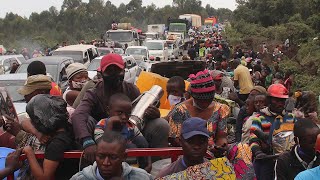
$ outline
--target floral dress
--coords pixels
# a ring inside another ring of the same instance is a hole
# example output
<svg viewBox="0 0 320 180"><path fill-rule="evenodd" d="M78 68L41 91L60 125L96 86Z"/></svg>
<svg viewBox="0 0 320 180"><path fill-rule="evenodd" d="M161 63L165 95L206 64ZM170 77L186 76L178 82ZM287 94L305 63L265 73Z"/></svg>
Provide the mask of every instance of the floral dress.
<svg viewBox="0 0 320 180"><path fill-rule="evenodd" d="M227 131L227 123L226 119L230 114L230 109L227 105L221 104L217 102L214 102L213 114L212 115L207 121L207 126L209 133L210 136L214 139L215 136L220 133L226 133ZM192 117L189 112L184 102L180 104L176 105L171 111L166 118L168 121L170 126L170 130L169 137L174 138L176 138L180 136L182 123L187 119Z"/></svg>

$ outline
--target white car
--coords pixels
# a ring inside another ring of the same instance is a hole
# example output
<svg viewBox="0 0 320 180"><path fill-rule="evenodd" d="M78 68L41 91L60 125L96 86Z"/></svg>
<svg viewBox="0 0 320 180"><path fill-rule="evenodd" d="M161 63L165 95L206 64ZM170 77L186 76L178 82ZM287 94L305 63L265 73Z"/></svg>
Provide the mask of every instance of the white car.
<svg viewBox="0 0 320 180"><path fill-rule="evenodd" d="M144 61L149 60L149 51L147 47L145 46L131 46L126 49L125 54L128 56L133 56L136 61Z"/></svg>
<svg viewBox="0 0 320 180"><path fill-rule="evenodd" d="M129 56L122 56L123 59L126 63L125 71L125 75L124 80L130 83L135 83L136 79L141 71L137 64L137 63L134 58L135 57ZM100 66L100 61L101 63L102 56L100 56L91 61L88 67L88 74L90 79L94 79L97 74L97 70Z"/></svg>
<svg viewBox="0 0 320 180"><path fill-rule="evenodd" d="M168 47L166 41L162 40L150 40L146 41L146 44L145 44L149 51L150 56L153 56L155 60L160 59L160 61L168 61L169 59Z"/></svg>
<svg viewBox="0 0 320 180"><path fill-rule="evenodd" d="M168 47L169 59L174 60L174 59L178 59L179 55L179 46L178 48L177 43L178 42L174 41L167 40Z"/></svg>
<svg viewBox="0 0 320 180"><path fill-rule="evenodd" d="M26 61L23 55L3 55L5 56L0 56L0 74L8 74L10 72L12 64L14 63L18 63L20 65L24 62Z"/></svg>

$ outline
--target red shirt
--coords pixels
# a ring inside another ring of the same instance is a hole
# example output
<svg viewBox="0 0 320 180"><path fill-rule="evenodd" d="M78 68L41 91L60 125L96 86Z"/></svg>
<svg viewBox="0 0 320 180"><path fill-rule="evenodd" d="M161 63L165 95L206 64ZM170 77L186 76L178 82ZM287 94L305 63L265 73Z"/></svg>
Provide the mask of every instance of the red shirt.
<svg viewBox="0 0 320 180"><path fill-rule="evenodd" d="M51 85L52 87L50 91L50 95L57 96L62 96L62 92L59 86L54 82L52 82Z"/></svg>

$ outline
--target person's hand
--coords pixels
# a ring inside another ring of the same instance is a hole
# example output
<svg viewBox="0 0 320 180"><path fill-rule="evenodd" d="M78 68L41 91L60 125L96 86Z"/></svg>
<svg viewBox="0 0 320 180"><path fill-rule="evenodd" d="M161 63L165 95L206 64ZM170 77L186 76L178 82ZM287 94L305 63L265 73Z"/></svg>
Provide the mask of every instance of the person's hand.
<svg viewBox="0 0 320 180"><path fill-rule="evenodd" d="M95 160L96 149L96 145L91 145L84 149L84 155L85 159L89 161L91 163L93 163Z"/></svg>
<svg viewBox="0 0 320 180"><path fill-rule="evenodd" d="M47 135L43 135L43 134L39 132L39 133L36 134L37 139L38 139L41 144L46 144L51 138L51 137Z"/></svg>
<svg viewBox="0 0 320 180"><path fill-rule="evenodd" d="M20 124L11 117L7 115L4 115L4 116L7 120L5 121L4 130L5 130L11 134L15 136L18 134L21 129L21 128Z"/></svg>
<svg viewBox="0 0 320 180"><path fill-rule="evenodd" d="M29 155L27 154L33 153L34 153L34 152L31 146L27 146L23 148L22 153L26 155L27 156Z"/></svg>
<svg viewBox="0 0 320 180"><path fill-rule="evenodd" d="M268 157L268 155L261 151L257 151L255 154L255 159L259 160L260 159L264 159Z"/></svg>
<svg viewBox="0 0 320 180"><path fill-rule="evenodd" d="M160 118L161 114L160 116L160 112L159 109L152 105L150 105L146 110L144 116L144 118L149 120L153 119Z"/></svg>
<svg viewBox="0 0 320 180"><path fill-rule="evenodd" d="M237 101L239 99L236 93L234 92L230 92L228 96L229 99L233 101Z"/></svg>
<svg viewBox="0 0 320 180"><path fill-rule="evenodd" d="M12 171L16 171L18 169L22 166L22 162L19 159L20 156L22 152L22 151L21 147L19 150L18 148L15 152L9 153L7 157L6 158L5 167L11 170Z"/></svg>
<svg viewBox="0 0 320 180"><path fill-rule="evenodd" d="M117 131L121 132L123 128L122 125L122 121L120 117L118 116L113 116L109 118L107 126L107 129L113 131Z"/></svg>

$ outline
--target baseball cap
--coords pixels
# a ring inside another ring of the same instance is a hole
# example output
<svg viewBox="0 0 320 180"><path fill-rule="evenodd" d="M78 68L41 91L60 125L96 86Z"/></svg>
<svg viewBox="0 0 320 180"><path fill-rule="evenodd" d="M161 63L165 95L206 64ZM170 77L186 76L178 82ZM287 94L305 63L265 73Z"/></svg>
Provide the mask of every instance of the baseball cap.
<svg viewBox="0 0 320 180"><path fill-rule="evenodd" d="M205 136L209 138L209 133L207 129L206 122L206 121L200 118L196 117L191 117L184 121L182 125L182 129L181 133L183 138L186 139L188 139L196 135L201 135Z"/></svg>
<svg viewBox="0 0 320 180"><path fill-rule="evenodd" d="M102 72L104 72L107 67L111 65L115 65L122 69L124 69L124 61L120 55L114 53L110 53L110 54L104 56L101 61L100 66Z"/></svg>
<svg viewBox="0 0 320 180"><path fill-rule="evenodd" d="M66 72L68 80L72 79L73 76L81 72L87 72L87 69L85 65L80 63L74 63L70 64L66 69Z"/></svg>
<svg viewBox="0 0 320 180"><path fill-rule="evenodd" d="M38 89L45 90L51 90L52 86L51 85L52 81L51 81L50 77L49 77L45 75L33 75L28 77L26 82L24 86L18 90L18 93L22 95L28 95L35 91L36 90L40 90Z"/></svg>

